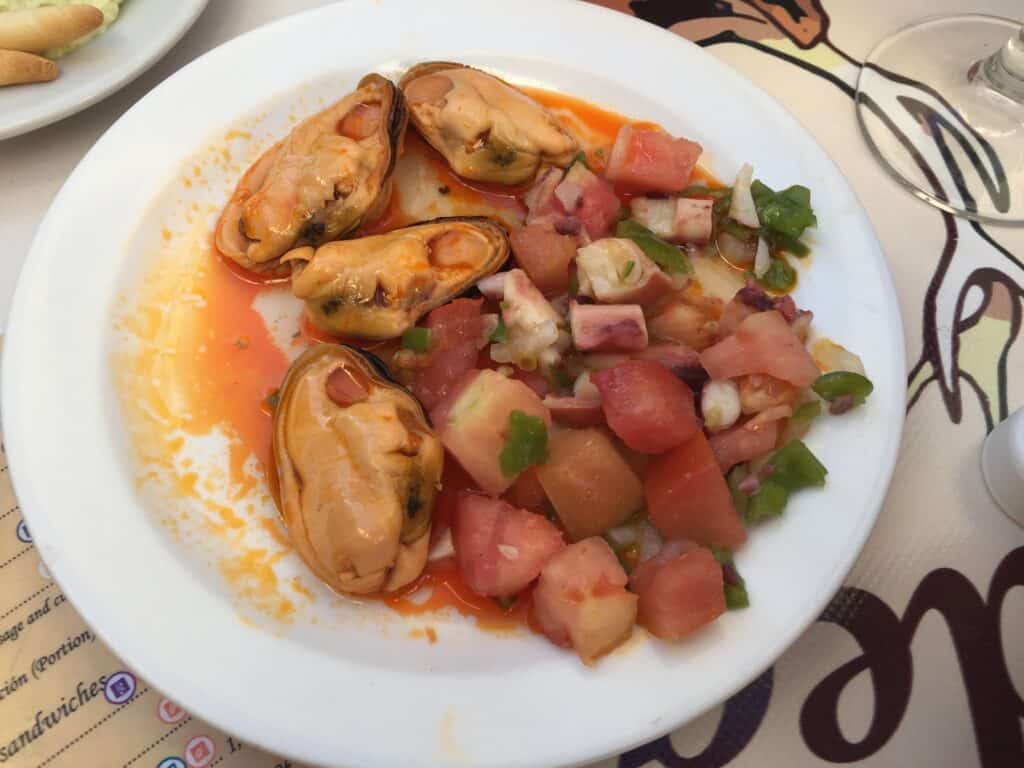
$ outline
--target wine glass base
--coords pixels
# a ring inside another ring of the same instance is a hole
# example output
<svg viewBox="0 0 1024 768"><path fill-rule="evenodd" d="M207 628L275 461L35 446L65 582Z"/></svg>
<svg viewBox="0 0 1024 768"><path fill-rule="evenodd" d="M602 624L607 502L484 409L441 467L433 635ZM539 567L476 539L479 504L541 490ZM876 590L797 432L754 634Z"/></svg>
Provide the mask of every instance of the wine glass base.
<svg viewBox="0 0 1024 768"><path fill-rule="evenodd" d="M869 146L893 177L922 199L946 211L975 220L1024 226L1024 104L994 89L983 75L984 63L1020 33L1022 23L990 16L965 15L928 20L900 31L882 41L867 57L859 78L856 105L859 122Z"/></svg>

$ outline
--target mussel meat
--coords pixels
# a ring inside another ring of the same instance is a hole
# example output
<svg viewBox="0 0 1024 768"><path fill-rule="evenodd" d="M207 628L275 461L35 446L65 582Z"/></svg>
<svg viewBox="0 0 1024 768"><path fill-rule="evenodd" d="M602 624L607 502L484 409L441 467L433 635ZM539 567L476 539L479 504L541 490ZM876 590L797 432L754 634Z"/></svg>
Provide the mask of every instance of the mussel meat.
<svg viewBox="0 0 1024 768"><path fill-rule="evenodd" d="M577 141L564 129L547 109L523 92L499 78L479 70L452 62L427 62L413 67L402 78L400 85L405 94L413 124L429 143L443 155L456 173L468 179L514 185L532 179L542 161L564 167L570 163L579 149Z"/></svg>
<svg viewBox="0 0 1024 768"><path fill-rule="evenodd" d="M496 272L508 258L510 246L507 234L502 226L485 217L451 217L420 223L383 234L325 244L316 249L309 247L295 249L284 256L282 260L293 265L292 288L294 295L305 301L310 320L321 330L340 336L380 339L397 338L429 311L455 297L482 277Z"/></svg>
<svg viewBox="0 0 1024 768"><path fill-rule="evenodd" d="M372 221L382 215L390 196L392 171L401 149L408 117L402 93L390 80L372 73L361 79L356 90L338 102L296 126L288 136L265 152L245 173L217 223L215 244L220 252L250 270L269 271L279 269L279 257L298 244L317 244L347 235L363 223Z"/></svg>
<svg viewBox="0 0 1024 768"><path fill-rule="evenodd" d="M273 447L279 481L281 513L291 540L301 558L320 579L339 593L363 594L397 590L420 575L427 557L433 507L442 472L444 452L418 401L402 387L387 380L355 348L324 343L308 350L292 364L282 385L273 423Z"/></svg>

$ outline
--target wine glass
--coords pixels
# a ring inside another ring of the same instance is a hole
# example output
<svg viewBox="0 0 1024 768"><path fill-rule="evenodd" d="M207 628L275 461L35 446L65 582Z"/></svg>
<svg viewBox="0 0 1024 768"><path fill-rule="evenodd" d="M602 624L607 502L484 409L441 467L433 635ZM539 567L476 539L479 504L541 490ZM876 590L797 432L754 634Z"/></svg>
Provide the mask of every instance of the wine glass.
<svg viewBox="0 0 1024 768"><path fill-rule="evenodd" d="M1018 21L983 15L963 15L926 20L901 30L879 43L869 54L859 75L856 102L859 122L870 147L894 177L922 199L946 211L982 222L1024 225L1024 25Z"/></svg>

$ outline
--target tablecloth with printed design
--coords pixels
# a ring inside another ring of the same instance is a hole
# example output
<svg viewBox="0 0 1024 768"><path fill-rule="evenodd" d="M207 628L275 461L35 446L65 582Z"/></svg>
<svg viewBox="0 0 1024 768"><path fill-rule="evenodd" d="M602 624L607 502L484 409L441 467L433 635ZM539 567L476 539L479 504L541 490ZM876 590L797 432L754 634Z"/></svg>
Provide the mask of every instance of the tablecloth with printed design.
<svg viewBox="0 0 1024 768"><path fill-rule="evenodd" d="M856 124L853 99L860 63L875 41L924 16L963 11L958 2L864 0L601 0L600 4L640 17L694 41L741 71L786 105L831 153L862 199L882 242L895 280L905 324L908 361L906 430L896 475L877 526L845 585L816 622L774 666L720 707L671 734L600 763L600 768L707 768L782 765L946 766L996 768L1024 765L1024 588L1024 540L1024 532L1001 513L987 495L979 467L979 447L987 432L1024 402L1024 355L1019 342L1024 294L1024 230L973 224L921 203L888 177L869 151ZM29 767L205 768L211 766L274 768L296 765L285 758L265 754L197 719L138 677L106 648L78 616L40 561L0 461L0 764ZM991 0L971 9L1006 16L1023 14L1018 0ZM278 16L316 2L276 3ZM217 0L196 27L226 8ZM940 185L950 169L933 169Z"/></svg>

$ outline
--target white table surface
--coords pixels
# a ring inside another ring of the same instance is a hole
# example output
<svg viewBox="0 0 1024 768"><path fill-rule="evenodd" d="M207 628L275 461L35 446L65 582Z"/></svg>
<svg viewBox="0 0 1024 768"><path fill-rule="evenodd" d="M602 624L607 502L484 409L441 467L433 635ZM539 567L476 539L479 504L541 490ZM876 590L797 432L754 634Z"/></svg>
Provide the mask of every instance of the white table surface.
<svg viewBox="0 0 1024 768"><path fill-rule="evenodd" d="M95 142L125 111L163 80L194 59L231 38L277 19L306 9L328 4L332 0L210 0L208 7L193 27L169 54L127 87L85 111L52 125L18 137L0 141L0 333L5 328L19 271L30 247L39 223L62 184Z"/></svg>

